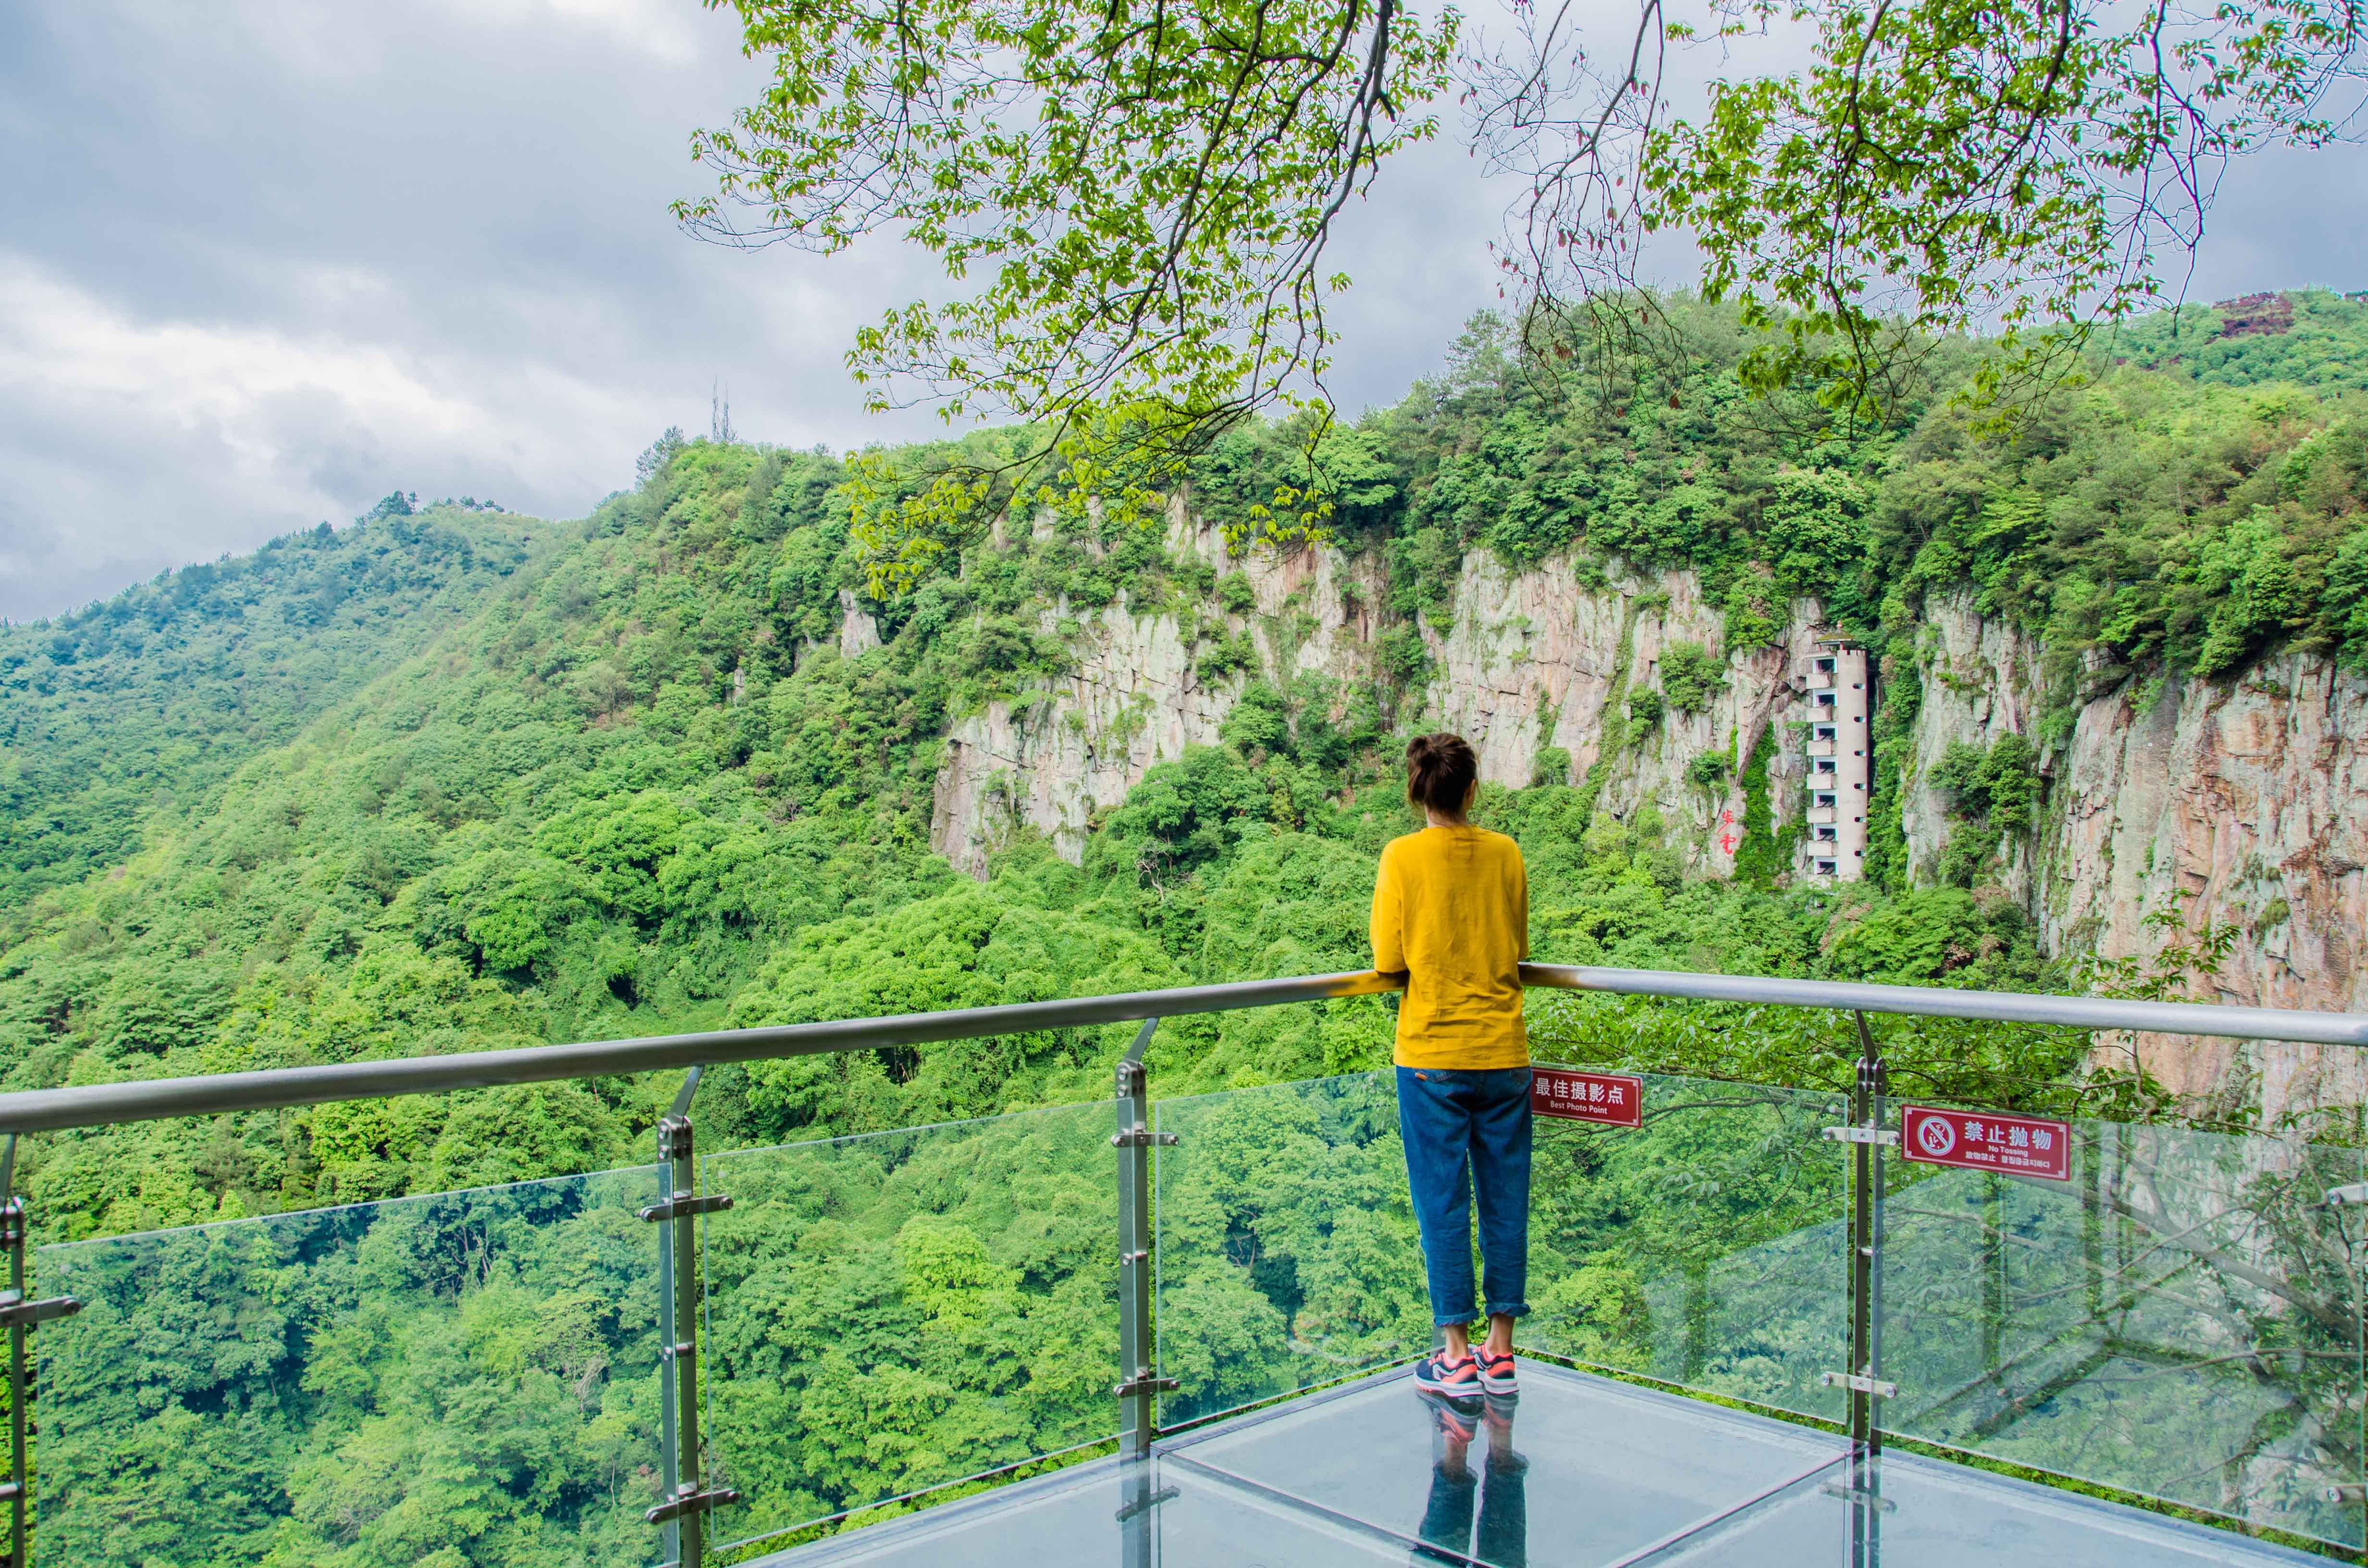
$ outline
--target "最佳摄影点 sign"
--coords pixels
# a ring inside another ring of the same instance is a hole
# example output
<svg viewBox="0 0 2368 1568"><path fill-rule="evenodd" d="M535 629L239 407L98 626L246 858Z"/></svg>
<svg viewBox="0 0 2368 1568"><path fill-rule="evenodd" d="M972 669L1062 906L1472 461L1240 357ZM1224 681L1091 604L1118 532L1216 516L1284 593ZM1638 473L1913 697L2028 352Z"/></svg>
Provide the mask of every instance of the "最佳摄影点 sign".
<svg viewBox="0 0 2368 1568"><path fill-rule="evenodd" d="M2066 1121L1980 1111L1949 1110L1911 1105L1903 1108L1899 1145L1904 1155L1911 1161L2065 1181L2070 1176L2071 1129Z"/></svg>
<svg viewBox="0 0 2368 1568"><path fill-rule="evenodd" d="M1641 1127L1644 1085L1639 1078L1542 1066L1533 1070L1531 1104L1534 1114L1605 1125Z"/></svg>

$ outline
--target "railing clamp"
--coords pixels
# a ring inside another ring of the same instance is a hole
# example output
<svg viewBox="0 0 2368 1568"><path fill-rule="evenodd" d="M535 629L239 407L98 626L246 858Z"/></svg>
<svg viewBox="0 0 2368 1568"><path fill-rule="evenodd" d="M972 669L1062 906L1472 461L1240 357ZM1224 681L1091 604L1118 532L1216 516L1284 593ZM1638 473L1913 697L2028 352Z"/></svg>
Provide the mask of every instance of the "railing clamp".
<svg viewBox="0 0 2368 1568"><path fill-rule="evenodd" d="M1117 1095L1122 1097L1129 1097L1143 1092L1147 1082L1146 1069L1141 1060L1124 1059L1118 1063L1115 1072Z"/></svg>
<svg viewBox="0 0 2368 1568"><path fill-rule="evenodd" d="M1827 1371L1819 1375L1823 1386L1843 1388L1855 1392L1870 1394L1879 1398L1890 1399L1897 1396L1898 1389L1896 1383L1861 1374L1839 1371Z"/></svg>
<svg viewBox="0 0 2368 1568"><path fill-rule="evenodd" d="M1845 1125L1823 1129L1823 1135L1826 1140L1847 1143L1885 1146L1896 1146L1899 1133L1895 1130Z"/></svg>
<svg viewBox="0 0 2368 1568"><path fill-rule="evenodd" d="M1150 1255L1147 1250L1139 1249L1120 1254L1118 1260L1121 1267L1129 1265L1140 1264L1148 1260Z"/></svg>
<svg viewBox="0 0 2368 1568"><path fill-rule="evenodd" d="M1131 1501L1118 1510L1115 1516L1117 1522L1124 1524L1146 1513L1167 1501L1175 1500L1181 1495L1179 1489L1173 1485L1161 1488L1148 1495Z"/></svg>
<svg viewBox="0 0 2368 1568"><path fill-rule="evenodd" d="M1861 1506L1872 1506L1885 1513L1896 1512L1897 1505L1895 1501L1884 1497L1871 1489L1835 1483L1827 1483L1819 1488L1821 1494Z"/></svg>
<svg viewBox="0 0 2368 1568"><path fill-rule="evenodd" d="M2339 1207L2368 1203L2368 1184L2353 1184L2332 1188L2326 1191L2324 1200L2327 1207Z"/></svg>
<svg viewBox="0 0 2368 1568"><path fill-rule="evenodd" d="M684 1491L675 1497L646 1511L645 1521L654 1526L739 1502L741 1494L729 1487L701 1492Z"/></svg>
<svg viewBox="0 0 2368 1568"><path fill-rule="evenodd" d="M1180 1387L1178 1379L1156 1376L1148 1369L1139 1369L1134 1377L1113 1386L1114 1396L1121 1399L1150 1393L1174 1392Z"/></svg>
<svg viewBox="0 0 2368 1568"><path fill-rule="evenodd" d="M70 1296L27 1301L15 1290L0 1291L0 1328L32 1328L41 1324L71 1316L82 1310L83 1302Z"/></svg>
<svg viewBox="0 0 2368 1568"><path fill-rule="evenodd" d="M667 1199L638 1210L638 1217L644 1221L660 1222L689 1216L729 1210L733 1205L733 1199L727 1195L693 1196L677 1192Z"/></svg>
<svg viewBox="0 0 2368 1568"><path fill-rule="evenodd" d="M2359 1504L2368 1493L2360 1483L2331 1485L2321 1489L2319 1495L2326 1502L2339 1504Z"/></svg>
<svg viewBox="0 0 2368 1568"><path fill-rule="evenodd" d="M1151 1131L1142 1124L1138 1124L1111 1135L1110 1142L1113 1146L1121 1148L1173 1145L1178 1142L1178 1135L1174 1133Z"/></svg>

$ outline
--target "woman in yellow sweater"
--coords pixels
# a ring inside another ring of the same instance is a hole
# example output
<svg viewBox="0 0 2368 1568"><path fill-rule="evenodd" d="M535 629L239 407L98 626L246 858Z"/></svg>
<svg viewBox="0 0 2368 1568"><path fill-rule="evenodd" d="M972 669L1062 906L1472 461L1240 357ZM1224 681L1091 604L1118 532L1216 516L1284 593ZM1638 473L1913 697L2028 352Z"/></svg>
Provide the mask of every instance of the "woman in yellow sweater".
<svg viewBox="0 0 2368 1568"><path fill-rule="evenodd" d="M1427 1270L1430 1303L1445 1346L1417 1365L1416 1381L1423 1388L1458 1397L1516 1392L1513 1321L1524 1312L1531 1140L1531 1074L1518 964L1528 956L1528 896L1523 859L1511 838L1471 825L1467 816L1477 785L1477 757L1461 736L1442 733L1417 738L1407 749L1408 800L1426 813L1425 828L1390 842L1381 857L1370 923L1375 970L1408 977L1398 1014L1395 1053L1402 1139ZM1478 1347L1469 1342L1474 1306L1470 1210L1476 1195L1488 1331Z"/></svg>

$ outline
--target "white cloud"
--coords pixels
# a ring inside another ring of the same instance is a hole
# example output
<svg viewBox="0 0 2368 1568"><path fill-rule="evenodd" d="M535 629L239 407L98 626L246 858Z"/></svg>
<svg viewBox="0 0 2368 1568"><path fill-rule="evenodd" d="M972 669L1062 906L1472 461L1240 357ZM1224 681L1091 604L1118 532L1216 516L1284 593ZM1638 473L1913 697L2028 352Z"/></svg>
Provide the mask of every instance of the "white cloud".
<svg viewBox="0 0 2368 1568"><path fill-rule="evenodd" d="M841 359L857 323L945 287L927 257L882 242L826 261L781 250L749 256L700 245L675 231L666 203L704 188L685 148L691 129L722 121L761 87L762 66L739 57L736 17L680 0L417 0L402 6L322 6L312 0L38 0L0 6L0 162L10 180L0 265L0 615L59 611L172 564L252 547L286 529L353 516L393 488L476 496L552 516L575 515L630 476L632 457L666 424L703 426L712 383L728 384L739 429L785 445L848 444L937 433L932 415L867 419ZM1464 315L1496 299L1486 244L1498 233L1504 191L1481 180L1452 105L1441 137L1386 170L1377 199L1344 214L1334 258L1357 282L1331 313L1344 335L1330 387L1349 411L1394 400L1439 361ZM2356 199L2368 160L2351 153L2263 160L2225 188L2218 241L2194 289L2204 299L2315 279L2368 252L2368 204ZM1624 28L1627 0L1588 0L1589 27Z"/></svg>
<svg viewBox="0 0 2368 1568"><path fill-rule="evenodd" d="M586 452L607 451L613 477L647 436L645 408L615 388L541 364L508 365L449 351L427 357L380 341L245 324L143 322L18 255L0 252L0 582L22 582L48 571L78 581L108 562L199 558L254 544L258 522L269 532L353 513L357 497L401 487L472 493L513 504L575 510L599 493ZM339 291L383 294L384 284L346 277L326 280Z"/></svg>

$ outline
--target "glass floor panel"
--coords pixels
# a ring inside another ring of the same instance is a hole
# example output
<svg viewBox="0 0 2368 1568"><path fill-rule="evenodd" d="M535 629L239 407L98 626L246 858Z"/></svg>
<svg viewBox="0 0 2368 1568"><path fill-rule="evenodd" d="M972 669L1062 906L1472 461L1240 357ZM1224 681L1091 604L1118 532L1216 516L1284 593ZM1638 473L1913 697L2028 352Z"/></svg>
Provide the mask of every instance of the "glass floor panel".
<svg viewBox="0 0 2368 1568"><path fill-rule="evenodd" d="M2326 1564L2341 1560L2295 1551L2051 1488L1912 1456L1887 1455L1878 1462L1882 1511L1869 1561L1916 1568L1992 1568L2000 1563L2044 1563L2047 1568L2217 1568L2222 1565ZM1850 1510L1838 1494L1839 1478L1804 1483L1637 1562L1629 1568L1708 1568L1731 1564L1847 1563Z"/></svg>
<svg viewBox="0 0 2368 1568"><path fill-rule="evenodd" d="M1402 1543L1161 1460L1140 1471L1106 1459L761 1559L752 1568L818 1568L825 1564L871 1568L1050 1568L1074 1562L1132 1568L1406 1568L1407 1550ZM1131 1530L1127 1517L1148 1513L1142 1528ZM1156 1500L1147 1511L1140 1506L1145 1491Z"/></svg>
<svg viewBox="0 0 2368 1568"><path fill-rule="evenodd" d="M1478 1568L1679 1568L1850 1563L1852 1507L1839 1496L1847 1469L1841 1439L1820 1431L1526 1361L1520 1401L1445 1422L1401 1369L1167 1440L1148 1468L1098 1460L764 1558L763 1568L863 1564L890 1568L1054 1568L1075 1562L1137 1568L1354 1568L1374 1563L1474 1565ZM1880 1552L1862 1561L1941 1568L2044 1561L2052 1568L2201 1568L2201 1564L2324 1564L2330 1560L1940 1461L1893 1455L1881 1463Z"/></svg>
<svg viewBox="0 0 2368 1568"><path fill-rule="evenodd" d="M1616 1562L1840 1460L1847 1446L1839 1437L1771 1420L1740 1419L1725 1408L1531 1362L1520 1367L1522 1392L1517 1400L1485 1402L1474 1418L1419 1393L1404 1369L1318 1398L1288 1403L1210 1433L1178 1438L1168 1451L1234 1478L1499 1568L1548 1560L1529 1542L1553 1543L1552 1562L1587 1568ZM1466 1452L1456 1452L1455 1430L1471 1430Z"/></svg>

